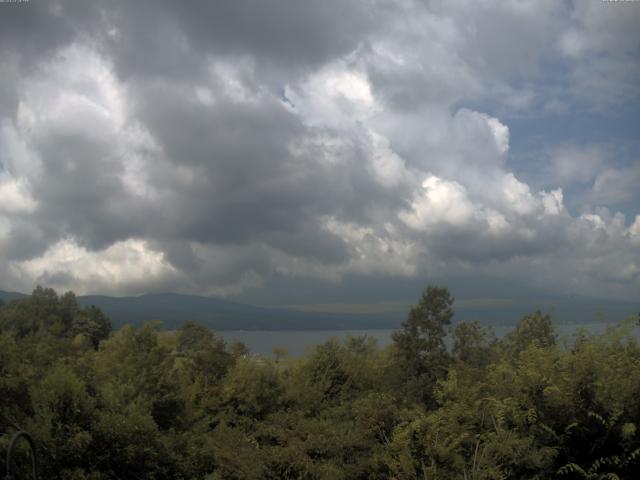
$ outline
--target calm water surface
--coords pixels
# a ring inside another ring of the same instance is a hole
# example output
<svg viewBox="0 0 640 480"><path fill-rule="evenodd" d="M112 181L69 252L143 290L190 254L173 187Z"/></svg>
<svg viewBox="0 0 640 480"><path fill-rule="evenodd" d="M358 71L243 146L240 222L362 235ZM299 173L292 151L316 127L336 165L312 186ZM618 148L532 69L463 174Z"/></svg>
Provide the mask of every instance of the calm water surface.
<svg viewBox="0 0 640 480"><path fill-rule="evenodd" d="M366 336L375 339L379 347L385 347L391 343L391 334L396 330L322 330L318 331L224 331L218 332L227 342L236 341L242 341L247 345L251 352L267 356L273 356L272 349L276 347L285 347L290 357L302 356L309 352L317 345L323 343L333 337L343 340L349 336ZM604 332L607 327L607 323L590 323L586 324L561 324L555 326L556 332L560 337L565 336L571 337L577 330L583 328L592 333L598 334ZM510 326L498 326L493 328L497 336L501 337L514 328ZM635 337L640 339L640 328L636 327L633 332Z"/></svg>

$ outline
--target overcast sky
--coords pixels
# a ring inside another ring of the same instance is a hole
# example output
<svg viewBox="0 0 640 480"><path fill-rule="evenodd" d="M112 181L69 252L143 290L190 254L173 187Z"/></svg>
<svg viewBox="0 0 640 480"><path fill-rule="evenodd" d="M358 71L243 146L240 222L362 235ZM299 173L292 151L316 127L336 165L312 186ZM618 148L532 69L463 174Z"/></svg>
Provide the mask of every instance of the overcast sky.
<svg viewBox="0 0 640 480"><path fill-rule="evenodd" d="M640 2L567 1L255 0L212 1L35 1L0 4L0 289L30 291L36 283L83 293L128 295L154 291L175 291L268 301L353 300L388 301L428 281L450 281L468 296L511 295L513 289L638 299L640 280Z"/></svg>

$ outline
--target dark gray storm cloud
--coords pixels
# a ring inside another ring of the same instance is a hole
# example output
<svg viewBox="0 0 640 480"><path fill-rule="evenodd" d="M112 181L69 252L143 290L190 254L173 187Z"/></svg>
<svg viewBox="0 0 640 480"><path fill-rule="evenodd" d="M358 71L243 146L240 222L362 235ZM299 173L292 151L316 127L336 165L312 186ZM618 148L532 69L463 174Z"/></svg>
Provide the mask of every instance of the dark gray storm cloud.
<svg viewBox="0 0 640 480"><path fill-rule="evenodd" d="M144 0L136 3L115 1L102 11L103 47L108 49L118 72L124 78L135 76L156 76L192 79L203 67L203 59L214 57L232 60L248 59L261 71L262 82L275 87L280 83L351 52L367 39L368 35L380 28L388 15L393 13L393 3L379 0L307 2L288 0L213 2L192 1L180 2Z"/></svg>
<svg viewBox="0 0 640 480"><path fill-rule="evenodd" d="M542 120L559 112L601 111L624 103L637 114L637 86L631 81L640 64L638 42L621 45L608 29L637 38L630 18L640 19L639 8L613 11L601 2L582 4L550 2L476 6L473 2L389 2L382 0L307 2L287 0L217 2L121 1L102 2L37 2L0 5L0 264L1 288L29 289L36 281L79 291L131 293L162 289L233 295L283 278L336 283L342 279L458 277L516 278L582 293L628 297L640 284L640 217L615 211L618 204L639 198L626 185L639 175L637 149L626 147L624 162L582 137L568 136L560 146L547 145L535 165L519 165L511 153L509 117L533 115ZM585 81L589 74L624 61L627 66L596 82ZM539 171L535 184L526 184L519 172Z"/></svg>

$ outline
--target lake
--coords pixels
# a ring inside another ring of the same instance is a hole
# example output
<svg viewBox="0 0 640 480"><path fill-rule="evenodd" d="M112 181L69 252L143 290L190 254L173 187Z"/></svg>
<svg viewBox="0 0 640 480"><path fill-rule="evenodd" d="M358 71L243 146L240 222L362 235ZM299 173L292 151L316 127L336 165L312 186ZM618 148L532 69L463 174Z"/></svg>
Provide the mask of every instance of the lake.
<svg viewBox="0 0 640 480"><path fill-rule="evenodd" d="M323 343L333 337L343 340L348 336L365 336L375 339L379 347L385 347L391 343L391 335L395 330L372 329L370 330L329 330L307 331L222 331L218 332L227 342L238 341L245 343L251 352L266 356L273 356L272 349L277 346L286 348L290 357L299 357L309 352L317 345ZM570 337L579 329L583 328L592 333L603 333L609 324L605 323L588 323L584 324L555 324L556 333L561 337L566 336ZM513 329L513 326L494 326L496 336L501 337ZM633 332L635 337L640 339L640 327L636 327Z"/></svg>

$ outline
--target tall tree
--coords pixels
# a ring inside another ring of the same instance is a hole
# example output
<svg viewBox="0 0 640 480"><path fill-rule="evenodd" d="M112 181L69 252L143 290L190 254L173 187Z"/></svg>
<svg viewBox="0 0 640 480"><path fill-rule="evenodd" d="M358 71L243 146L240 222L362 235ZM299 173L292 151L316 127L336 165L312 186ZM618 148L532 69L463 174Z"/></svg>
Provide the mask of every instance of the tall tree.
<svg viewBox="0 0 640 480"><path fill-rule="evenodd" d="M482 367L486 366L492 359L492 348L497 342L492 330L488 327L484 327L477 321L470 322L460 321L456 326L453 332L453 341L452 356L458 361L467 364L471 366Z"/></svg>
<svg viewBox="0 0 640 480"><path fill-rule="evenodd" d="M446 327L450 325L453 314L452 306L454 299L446 287L428 286L423 292L418 304L411 309L407 319L402 325L402 329L396 332L392 336L399 362L399 366L406 379L407 394L414 400L421 400L429 405L433 404L433 388L437 380L444 377L450 360L444 341L446 334Z"/></svg>
<svg viewBox="0 0 640 480"><path fill-rule="evenodd" d="M555 345L556 341L556 335L554 329L553 322L549 314L544 314L538 310L532 314L526 315L520 320L515 330L507 335L505 339L512 352L517 354L532 344L545 348Z"/></svg>

